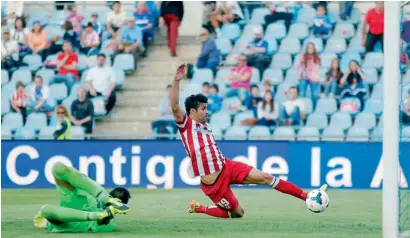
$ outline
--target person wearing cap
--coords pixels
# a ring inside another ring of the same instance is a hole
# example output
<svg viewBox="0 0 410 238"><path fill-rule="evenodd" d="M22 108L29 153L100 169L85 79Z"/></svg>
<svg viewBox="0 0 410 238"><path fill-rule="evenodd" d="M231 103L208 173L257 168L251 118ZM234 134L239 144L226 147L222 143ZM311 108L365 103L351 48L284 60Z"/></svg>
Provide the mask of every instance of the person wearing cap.
<svg viewBox="0 0 410 238"><path fill-rule="evenodd" d="M8 70L16 66L19 59L19 55L18 44L16 41L11 39L10 34L10 30L7 28L3 30L3 34L1 50L1 65L2 69L6 69Z"/></svg>
<svg viewBox="0 0 410 238"><path fill-rule="evenodd" d="M410 89L408 89L408 95L406 101L405 99L403 105L402 118L402 123L406 125L410 125Z"/></svg>
<svg viewBox="0 0 410 238"><path fill-rule="evenodd" d="M126 13L121 10L121 2L119 1L114 1L113 4L113 11L108 13L107 17L107 21L106 24L108 33L110 34L112 38L116 39L119 33L120 33L120 29L122 28L126 21Z"/></svg>
<svg viewBox="0 0 410 238"><path fill-rule="evenodd" d="M250 66L252 66L258 69L260 73L260 75L262 75L264 70L267 68L270 63L271 58L268 54L268 42L262 38L263 36L263 31L261 27L255 27L253 30L254 39L250 42L248 44L245 51L245 55L247 56L248 64Z"/></svg>
<svg viewBox="0 0 410 238"><path fill-rule="evenodd" d="M140 27L135 24L135 18L134 16L131 16L127 17L127 25L122 28L120 35L120 44L118 48L118 51L122 53L132 53L134 57L136 57L138 50L143 48L142 39L142 32Z"/></svg>
<svg viewBox="0 0 410 238"><path fill-rule="evenodd" d="M44 50L48 49L49 45L46 32L41 26L39 21L34 21L32 31L29 32L28 37L28 45L32 52L32 54L40 54L44 60L46 55L45 54Z"/></svg>
<svg viewBox="0 0 410 238"><path fill-rule="evenodd" d="M134 13L134 16L136 20L136 25L137 25L141 28L143 36L143 44L145 48L145 51L146 51L148 42L148 40L153 38L155 34L154 30L154 25L155 21L153 13L150 11L145 1L139 1L138 3L138 7ZM145 54L146 52L143 53Z"/></svg>
<svg viewBox="0 0 410 238"><path fill-rule="evenodd" d="M196 66L200 69L205 68L211 69L215 75L220 62L220 54L219 50L218 50L214 39L210 38L208 30L206 28L202 28L200 32L201 48L201 52L199 56L198 57Z"/></svg>
<svg viewBox="0 0 410 238"><path fill-rule="evenodd" d="M81 40L81 44L82 46L80 52L89 56L91 55L95 55L99 53L98 47L100 44L100 38L97 32L95 32L93 28L93 25L90 21L82 33Z"/></svg>

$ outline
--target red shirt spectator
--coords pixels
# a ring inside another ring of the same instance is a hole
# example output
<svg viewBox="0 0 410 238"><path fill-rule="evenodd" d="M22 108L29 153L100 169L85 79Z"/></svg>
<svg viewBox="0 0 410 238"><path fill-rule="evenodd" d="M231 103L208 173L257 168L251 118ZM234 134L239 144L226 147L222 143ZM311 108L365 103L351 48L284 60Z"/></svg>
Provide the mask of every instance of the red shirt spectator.
<svg viewBox="0 0 410 238"><path fill-rule="evenodd" d="M251 88L250 87L250 83L252 74L252 69L251 67L247 65L247 62L246 57L241 55L239 58L239 61L237 66L231 68L230 72L228 76L228 79L232 81L231 88L236 89L242 88L247 89Z"/></svg>
<svg viewBox="0 0 410 238"><path fill-rule="evenodd" d="M72 51L72 47L70 42L65 42L63 46L63 53L59 54L57 58L59 69L58 73L59 75L63 75L71 73L72 74L77 78L79 77L79 73L77 69L77 65L79 60L78 55L74 52Z"/></svg>
<svg viewBox="0 0 410 238"><path fill-rule="evenodd" d="M384 2L379 0L376 4L375 8L370 9L366 14L362 29L362 45L366 47L366 52L370 52L374 50L374 47L377 42L380 42L383 50L383 45L384 23ZM369 26L369 30L367 33L367 26Z"/></svg>
<svg viewBox="0 0 410 238"><path fill-rule="evenodd" d="M369 26L369 32L376 35L383 34L384 32L384 11L380 12L378 12L377 13L376 8L372 8L366 13L365 20L365 24L366 22Z"/></svg>

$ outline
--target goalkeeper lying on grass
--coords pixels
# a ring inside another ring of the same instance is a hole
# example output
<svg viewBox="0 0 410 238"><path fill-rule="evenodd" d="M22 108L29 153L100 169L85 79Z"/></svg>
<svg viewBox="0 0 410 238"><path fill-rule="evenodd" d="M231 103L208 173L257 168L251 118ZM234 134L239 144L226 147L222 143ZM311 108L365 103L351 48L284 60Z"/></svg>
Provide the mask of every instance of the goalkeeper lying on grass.
<svg viewBox="0 0 410 238"><path fill-rule="evenodd" d="M109 193L99 184L78 171L61 163L58 163L53 166L52 172L56 182L56 186L60 196L60 206L44 205L34 218L34 225L38 228L48 229L51 232L75 232L79 233L88 232L106 232L113 231L115 227L115 223L113 219L115 214L125 214L130 210L127 204L130 197L130 192L126 189L121 187L117 187Z"/></svg>

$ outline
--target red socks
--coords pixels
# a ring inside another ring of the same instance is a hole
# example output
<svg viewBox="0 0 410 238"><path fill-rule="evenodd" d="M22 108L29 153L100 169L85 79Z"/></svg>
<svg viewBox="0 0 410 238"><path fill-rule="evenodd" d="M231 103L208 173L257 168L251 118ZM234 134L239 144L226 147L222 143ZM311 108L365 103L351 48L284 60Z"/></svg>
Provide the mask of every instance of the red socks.
<svg viewBox="0 0 410 238"><path fill-rule="evenodd" d="M307 197L307 193L305 192L300 188L294 184L290 182L282 180L278 178L274 178L280 181L273 187L273 188L283 193L288 194L295 197L305 201Z"/></svg>
<svg viewBox="0 0 410 238"><path fill-rule="evenodd" d="M222 218L229 218L229 216L228 211L222 209L216 206L204 206L202 205L194 211L197 213L201 213L206 214L210 216Z"/></svg>

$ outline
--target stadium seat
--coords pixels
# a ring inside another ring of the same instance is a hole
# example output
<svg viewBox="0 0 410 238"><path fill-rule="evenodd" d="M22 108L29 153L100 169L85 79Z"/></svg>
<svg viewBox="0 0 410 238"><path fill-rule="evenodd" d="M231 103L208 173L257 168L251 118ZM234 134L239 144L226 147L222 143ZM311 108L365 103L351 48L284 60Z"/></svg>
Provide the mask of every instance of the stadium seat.
<svg viewBox="0 0 410 238"><path fill-rule="evenodd" d="M384 62L383 53L379 52L370 52L365 55L365 57L363 67L364 68L368 67L370 68L374 68L378 70L381 70L383 67Z"/></svg>
<svg viewBox="0 0 410 238"><path fill-rule="evenodd" d="M222 140L223 138L223 133L221 128L215 127L216 128L211 128L212 130L212 135L214 136L215 140ZM178 135L180 134L178 133L177 133Z"/></svg>
<svg viewBox="0 0 410 238"><path fill-rule="evenodd" d="M242 105L241 100L237 97L230 97L232 98L227 98L223 100L222 105L222 110L223 110L230 113L230 114L234 114L238 111L230 109L230 106L235 105Z"/></svg>
<svg viewBox="0 0 410 238"><path fill-rule="evenodd" d="M273 134L273 139L276 140L283 140L294 141L295 139L295 132L293 128L294 127L290 127L282 126L276 128Z"/></svg>
<svg viewBox="0 0 410 238"><path fill-rule="evenodd" d="M383 99L384 95L384 84L379 82L380 83L375 84L372 91L371 98L374 99Z"/></svg>
<svg viewBox="0 0 410 238"><path fill-rule="evenodd" d="M300 52L301 48L300 42L298 38L292 37L285 37L281 42L280 47L278 52L281 53L286 53L290 54L295 55Z"/></svg>
<svg viewBox="0 0 410 238"><path fill-rule="evenodd" d="M347 52L353 53L357 53L362 54L366 53L365 47L362 45L362 41L361 38L357 37L355 37L350 40L349 47L348 46ZM359 29L361 29L360 27Z"/></svg>
<svg viewBox="0 0 410 238"><path fill-rule="evenodd" d="M2 99L12 100L11 99L12 95L16 90L15 85L16 87L16 84L12 82L10 82L2 86L1 89L1 95Z"/></svg>
<svg viewBox="0 0 410 238"><path fill-rule="evenodd" d="M362 112L358 114L357 114L355 118L355 121L354 126L356 127L365 128L369 130L373 129L376 125L376 118L373 113L366 112Z"/></svg>
<svg viewBox="0 0 410 238"><path fill-rule="evenodd" d="M220 128L221 130L225 130L229 127L231 126L231 118L230 114L224 111L219 111L211 116L210 123L210 125L212 129L216 128Z"/></svg>
<svg viewBox="0 0 410 238"><path fill-rule="evenodd" d="M7 70L2 69L1 72L1 85L3 85L9 82L9 75L7 71Z"/></svg>
<svg viewBox="0 0 410 238"><path fill-rule="evenodd" d="M346 141L353 142L368 142L369 140L369 134L368 129L354 126L349 129L347 134Z"/></svg>
<svg viewBox="0 0 410 238"><path fill-rule="evenodd" d="M377 84L379 79L376 69L372 68L362 68L363 73L366 75L367 79L367 84L372 85L373 85Z"/></svg>
<svg viewBox="0 0 410 238"><path fill-rule="evenodd" d="M313 103L311 99L309 98L299 98L303 101L305 109L305 113L308 114L309 114L313 112Z"/></svg>
<svg viewBox="0 0 410 238"><path fill-rule="evenodd" d="M378 126L379 127L375 127L371 136L371 140L375 142L381 142L383 139L383 128Z"/></svg>
<svg viewBox="0 0 410 238"><path fill-rule="evenodd" d="M322 53L320 56L321 67L323 68L330 69L331 67L332 60L337 58L337 55L334 53Z"/></svg>
<svg viewBox="0 0 410 238"><path fill-rule="evenodd" d="M255 118L254 112L252 110L248 110L239 113L235 115L233 125L238 126L242 125L243 121L247 119L250 119ZM249 128L249 126L245 126L243 127Z"/></svg>
<svg viewBox="0 0 410 238"><path fill-rule="evenodd" d="M273 56L273 57L271 65L271 68L277 68L282 70L286 70L290 68L292 65L292 59L290 54L284 53L278 53Z"/></svg>
<svg viewBox="0 0 410 238"><path fill-rule="evenodd" d="M252 16L250 22L252 23L261 24L265 24L265 16L271 14L271 11L267 8L255 8L252 13Z"/></svg>
<svg viewBox="0 0 410 238"><path fill-rule="evenodd" d="M213 79L213 74L212 70L206 68L202 69L195 69L191 83L201 84L201 85L205 82L212 83Z"/></svg>
<svg viewBox="0 0 410 238"><path fill-rule="evenodd" d="M221 37L223 37L232 40L230 41L234 41L236 40L240 37L241 33L241 30L238 24L230 23L226 24L224 24L221 29Z"/></svg>
<svg viewBox="0 0 410 238"><path fill-rule="evenodd" d="M8 112L3 118L2 122L2 126L4 126L10 128L12 131L17 129L18 128L23 127L23 118L21 114L20 113Z"/></svg>
<svg viewBox="0 0 410 238"><path fill-rule="evenodd" d="M43 65L41 56L37 54L33 55L29 54L31 55L26 55L23 59L23 63L25 63L27 64L30 71L36 71Z"/></svg>
<svg viewBox="0 0 410 238"><path fill-rule="evenodd" d="M71 130L71 134L72 140L84 140L85 136L84 128L80 126L72 126Z"/></svg>
<svg viewBox="0 0 410 238"><path fill-rule="evenodd" d="M277 40L271 40L266 42L268 42L268 45L267 54L271 56L275 53L276 53L278 49L278 45L276 41Z"/></svg>
<svg viewBox="0 0 410 238"><path fill-rule="evenodd" d="M307 127L314 127L319 129L320 131L328 126L328 120L326 115L327 114L314 112L315 113L312 113L308 116L306 124Z"/></svg>
<svg viewBox="0 0 410 238"><path fill-rule="evenodd" d="M41 113L33 112L34 113L30 113L27 117L27 119L24 127L32 129L36 131L40 130L42 128L47 126L47 117L45 113Z"/></svg>
<svg viewBox="0 0 410 238"><path fill-rule="evenodd" d="M74 97L68 96L70 97L65 98L62 102L61 105L65 106L70 114L72 113L71 110L71 106L74 100L75 102L76 98Z"/></svg>
<svg viewBox="0 0 410 238"><path fill-rule="evenodd" d="M250 80L251 84L258 84L260 81L260 74L259 69L258 69L254 67L252 67L252 71L251 82Z"/></svg>
<svg viewBox="0 0 410 238"><path fill-rule="evenodd" d="M224 57L229 54L232 50L232 44L230 40L226 38L219 38L215 40L216 44L216 45L222 56L224 56Z"/></svg>
<svg viewBox="0 0 410 238"><path fill-rule="evenodd" d="M349 53L347 52L342 55L340 63L340 67L342 72L345 73L348 71L350 62L353 60L357 61L360 65L361 59L361 58L359 54L357 53Z"/></svg>
<svg viewBox="0 0 410 238"><path fill-rule="evenodd" d="M1 139L4 140L8 140L12 139L12 132L10 128L5 126L2 126L1 129Z"/></svg>
<svg viewBox="0 0 410 238"><path fill-rule="evenodd" d="M323 39L316 37L309 37L303 41L303 45L301 51L301 52L305 52L308 43L313 43L315 45L316 51L317 52L319 53L323 51Z"/></svg>
<svg viewBox="0 0 410 238"><path fill-rule="evenodd" d="M290 87L294 86L293 84L283 83L278 86L277 91L275 95L275 99L274 99L279 105L284 102L287 98L287 93Z"/></svg>
<svg viewBox="0 0 410 238"><path fill-rule="evenodd" d="M355 32L355 30L353 24L346 22L341 22L337 24L333 32L333 37L343 38L346 39L350 39L354 36Z"/></svg>
<svg viewBox="0 0 410 238"><path fill-rule="evenodd" d="M337 111L337 103L335 99L333 98L320 98L317 103L315 112L320 113L325 113L323 114L329 115Z"/></svg>
<svg viewBox="0 0 410 238"><path fill-rule="evenodd" d="M331 119L329 127L338 127L344 130L348 129L352 124L352 120L350 114L345 112L339 112L341 111L334 113L331 117Z"/></svg>
<svg viewBox="0 0 410 238"><path fill-rule="evenodd" d="M329 70L330 69L324 68L320 68L319 77L319 81L321 85L322 83L322 86L325 82L327 78L327 74Z"/></svg>
<svg viewBox="0 0 410 238"><path fill-rule="evenodd" d="M63 83L57 83L55 84L51 84L49 87L50 97L58 102L60 102L64 100L68 95L68 93L67 86Z"/></svg>
<svg viewBox="0 0 410 238"><path fill-rule="evenodd" d="M340 54L346 51L346 43L345 39L341 38L332 37L328 39L326 44L325 51L327 53L333 53Z"/></svg>
<svg viewBox="0 0 410 238"><path fill-rule="evenodd" d="M329 18L331 23L334 24L338 22L339 20L339 15L340 13L334 9L327 9L327 15Z"/></svg>
<svg viewBox="0 0 410 238"><path fill-rule="evenodd" d="M231 52L233 54L236 56L239 54L243 54L245 51L247 46L253 39L253 37L249 37L241 36L235 43L233 48Z"/></svg>
<svg viewBox="0 0 410 238"><path fill-rule="evenodd" d="M43 84L48 85L50 81L54 76L55 74L54 70L48 69L39 69L41 70L37 71L36 76L40 76L43 80Z"/></svg>
<svg viewBox="0 0 410 238"><path fill-rule="evenodd" d="M405 126L407 127L403 127L401 130L401 141L404 142L409 142L410 140L410 126Z"/></svg>
<svg viewBox="0 0 410 238"><path fill-rule="evenodd" d="M379 116L382 114L383 110L383 100L379 99L371 98L367 100L365 104L364 112L368 112L373 113L377 116Z"/></svg>
<svg viewBox="0 0 410 238"><path fill-rule="evenodd" d="M247 138L246 128L242 126L234 126L227 128L227 129L225 133L225 137L224 135L225 140L246 140Z"/></svg>
<svg viewBox="0 0 410 238"><path fill-rule="evenodd" d="M63 38L63 36L65 32L62 28L61 26L57 25L48 25L44 27L44 29L47 33L47 37L49 41L55 37L57 36Z"/></svg>
<svg viewBox="0 0 410 238"><path fill-rule="evenodd" d="M41 128L38 136L38 139L43 140L53 140L54 138L53 133L54 133L56 129L55 127L48 126L46 127Z"/></svg>
<svg viewBox="0 0 410 238"><path fill-rule="evenodd" d="M134 71L135 67L135 62L134 57L130 54L118 54L114 59L113 68L115 69L119 69L124 70L125 73L128 74Z"/></svg>
<svg viewBox="0 0 410 238"><path fill-rule="evenodd" d="M283 73L281 69L277 69L267 68L263 73L262 81L267 80L269 80L272 84L272 85L276 86L283 82Z"/></svg>
<svg viewBox="0 0 410 238"><path fill-rule="evenodd" d="M264 37L264 39L268 41L275 40L282 40L285 36L286 38L286 28L284 24L282 23L272 23L270 24L269 24L266 30Z"/></svg>
<svg viewBox="0 0 410 238"><path fill-rule="evenodd" d="M298 134L298 140L301 141L319 141L320 139L320 135L319 130L315 127L310 127L306 126L302 128L301 128Z"/></svg>
<svg viewBox="0 0 410 238"><path fill-rule="evenodd" d="M254 29L263 29L262 25L257 23L249 23L244 26L242 33L240 37L243 38L248 39L248 42L253 40L254 36Z"/></svg>
<svg viewBox="0 0 410 238"><path fill-rule="evenodd" d="M32 76L30 70L26 69L28 70L22 69L18 69L12 74L11 83L15 85L18 81L20 81L25 85L27 85L31 83L32 81Z"/></svg>
<svg viewBox="0 0 410 238"><path fill-rule="evenodd" d="M2 116L6 114L10 111L10 102L8 98L5 98L2 94L1 107L1 114Z"/></svg>
<svg viewBox="0 0 410 238"><path fill-rule="evenodd" d="M288 69L286 73L285 80L284 82L288 84L297 85L298 85L298 79L299 81L297 74L296 68L294 67L289 69Z"/></svg>
<svg viewBox="0 0 410 238"><path fill-rule="evenodd" d="M228 75L231 69L231 67L224 67L218 70L216 75L215 82L227 82L223 80L225 80L225 79Z"/></svg>
<svg viewBox="0 0 410 238"><path fill-rule="evenodd" d="M361 23L362 16L362 12L357 8L353 8L350 18L348 21L355 25L359 23L360 21ZM358 29L363 29L360 27L358 27Z"/></svg>
<svg viewBox="0 0 410 238"><path fill-rule="evenodd" d="M264 126L255 126L251 128L248 135L248 139L251 140L269 140L271 139L271 135L268 127Z"/></svg>
<svg viewBox="0 0 410 238"><path fill-rule="evenodd" d="M35 139L35 133L34 129L25 127L21 127L16 129L14 137L15 140L31 140Z"/></svg>
<svg viewBox="0 0 410 238"><path fill-rule="evenodd" d="M82 72L88 68L90 63L87 55L81 54L80 54L78 58L78 60L77 69L81 72Z"/></svg>
<svg viewBox="0 0 410 238"><path fill-rule="evenodd" d="M328 127L326 128L325 128L322 134L322 141L343 141L344 139L344 133L342 128L336 127Z"/></svg>
<svg viewBox="0 0 410 238"><path fill-rule="evenodd" d="M287 37L293 37L302 40L306 39L309 35L309 28L307 24L303 23L295 23L290 26L290 28Z"/></svg>
<svg viewBox="0 0 410 238"><path fill-rule="evenodd" d="M302 8L299 12L297 18L297 22L302 23L306 23L310 28L313 24L313 20L316 16L316 12L314 8Z"/></svg>
<svg viewBox="0 0 410 238"><path fill-rule="evenodd" d="M115 79L116 87L117 89L122 88L123 84L125 80L125 72L122 70L117 69L113 69L115 73Z"/></svg>

